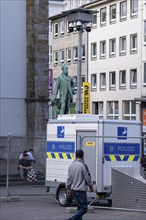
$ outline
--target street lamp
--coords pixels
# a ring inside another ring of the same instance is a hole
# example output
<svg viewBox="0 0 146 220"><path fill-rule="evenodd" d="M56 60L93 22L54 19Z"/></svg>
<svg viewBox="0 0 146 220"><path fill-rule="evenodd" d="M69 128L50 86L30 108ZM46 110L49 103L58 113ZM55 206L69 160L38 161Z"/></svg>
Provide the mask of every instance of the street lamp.
<svg viewBox="0 0 146 220"><path fill-rule="evenodd" d="M82 111L81 106L81 79L82 73L81 75L82 69L81 70L82 58L82 53L81 55L82 47L82 34L83 30L86 30L88 32L92 31L91 30L93 14L97 13L98 12L94 10L90 10L82 8L78 8L74 9L62 12L68 15L68 28L69 32L74 32L72 31L77 30L78 32L78 57L77 74L77 93L76 108L76 112L77 114L81 114Z"/></svg>

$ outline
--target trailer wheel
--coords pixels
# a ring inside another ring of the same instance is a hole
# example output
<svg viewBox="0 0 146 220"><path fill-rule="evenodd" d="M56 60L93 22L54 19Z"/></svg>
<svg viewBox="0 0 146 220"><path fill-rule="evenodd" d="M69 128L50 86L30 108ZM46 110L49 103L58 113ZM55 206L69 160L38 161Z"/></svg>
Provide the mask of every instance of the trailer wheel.
<svg viewBox="0 0 146 220"><path fill-rule="evenodd" d="M64 188L60 188L58 192L58 196L57 196L59 204L62 206L66 206L71 204L72 202L72 198L68 198L67 195L66 189Z"/></svg>

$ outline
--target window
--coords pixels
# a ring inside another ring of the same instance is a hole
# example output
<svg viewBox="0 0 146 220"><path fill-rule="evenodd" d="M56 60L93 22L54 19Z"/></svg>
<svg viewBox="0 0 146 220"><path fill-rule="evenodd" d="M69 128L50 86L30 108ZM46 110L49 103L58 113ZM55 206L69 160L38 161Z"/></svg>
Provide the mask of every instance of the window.
<svg viewBox="0 0 146 220"><path fill-rule="evenodd" d="M145 61L143 66L143 70L144 80L144 84L146 84L146 61Z"/></svg>
<svg viewBox="0 0 146 220"><path fill-rule="evenodd" d="M67 64L71 63L71 48L67 48L67 55L66 53L67 59Z"/></svg>
<svg viewBox="0 0 146 220"><path fill-rule="evenodd" d="M54 26L54 37L58 37L58 23L55 23Z"/></svg>
<svg viewBox="0 0 146 220"><path fill-rule="evenodd" d="M109 82L110 90L114 90L116 85L116 75L115 71L111 72L109 74Z"/></svg>
<svg viewBox="0 0 146 220"><path fill-rule="evenodd" d="M96 43L92 43L91 46L91 59L95 59L97 56L97 44Z"/></svg>
<svg viewBox="0 0 146 220"><path fill-rule="evenodd" d="M60 36L63 36L65 31L65 28L64 21L61 21L60 24Z"/></svg>
<svg viewBox="0 0 146 220"><path fill-rule="evenodd" d="M144 22L144 42L146 46L146 19Z"/></svg>
<svg viewBox="0 0 146 220"><path fill-rule="evenodd" d="M137 17L138 11L138 0L131 0L130 4L131 2L131 17Z"/></svg>
<svg viewBox="0 0 146 220"><path fill-rule="evenodd" d="M122 70L118 73L120 73L119 80L120 78L120 88L125 88L126 86L126 70Z"/></svg>
<svg viewBox="0 0 146 220"><path fill-rule="evenodd" d="M54 65L58 65L58 51L54 51Z"/></svg>
<svg viewBox="0 0 146 220"><path fill-rule="evenodd" d="M120 42L119 40L120 44L120 46L119 44L120 48L120 55L126 55L126 36L122 36L124 37L120 37Z"/></svg>
<svg viewBox="0 0 146 220"><path fill-rule="evenodd" d="M110 22L111 24L116 22L116 4L112 5L110 7Z"/></svg>
<svg viewBox="0 0 146 220"><path fill-rule="evenodd" d="M95 74L91 74L91 90L96 90L97 88L97 75Z"/></svg>
<svg viewBox="0 0 146 220"><path fill-rule="evenodd" d="M110 39L109 44L109 49L110 51L109 50L110 57L114 57L116 54L116 39Z"/></svg>
<svg viewBox="0 0 146 220"><path fill-rule="evenodd" d="M49 33L52 33L52 22L53 21L49 20Z"/></svg>
<svg viewBox="0 0 146 220"><path fill-rule="evenodd" d="M77 91L77 76L73 76L73 79L75 87L75 91ZM83 89L83 82L85 82L85 76L83 74L81 77L81 86Z"/></svg>
<svg viewBox="0 0 146 220"><path fill-rule="evenodd" d="M75 91L77 91L77 76L73 76L73 79L75 87Z"/></svg>
<svg viewBox="0 0 146 220"><path fill-rule="evenodd" d="M126 120L136 120L136 105L134 101L123 101L123 119Z"/></svg>
<svg viewBox="0 0 146 220"><path fill-rule="evenodd" d="M60 63L63 64L65 60L64 59L64 50L60 50Z"/></svg>
<svg viewBox="0 0 146 220"><path fill-rule="evenodd" d="M83 74L81 77L81 86L83 86L83 82L85 82L85 76Z"/></svg>
<svg viewBox="0 0 146 220"><path fill-rule="evenodd" d="M106 58L106 41L101 41L100 44L100 57L101 59Z"/></svg>
<svg viewBox="0 0 146 220"><path fill-rule="evenodd" d="M106 24L106 8L102 8L101 10L100 8L100 22L101 26L107 25Z"/></svg>
<svg viewBox="0 0 146 220"><path fill-rule="evenodd" d="M78 47L74 47L73 50L73 60L76 61L78 60Z"/></svg>
<svg viewBox="0 0 146 220"><path fill-rule="evenodd" d="M97 14L94 14L92 18L92 25L93 27L97 25Z"/></svg>
<svg viewBox="0 0 146 220"><path fill-rule="evenodd" d="M100 73L100 88L101 90L105 90L106 86L106 73Z"/></svg>
<svg viewBox="0 0 146 220"><path fill-rule="evenodd" d="M119 105L118 101L109 101L111 102L107 102L108 117L108 119L119 119Z"/></svg>
<svg viewBox="0 0 146 220"><path fill-rule="evenodd" d="M136 53L137 51L137 34L134 34L130 36L130 52L132 53Z"/></svg>
<svg viewBox="0 0 146 220"><path fill-rule="evenodd" d="M127 12L127 3L128 2L124 1L120 3L120 19L121 21L126 20Z"/></svg>
<svg viewBox="0 0 146 220"><path fill-rule="evenodd" d="M94 114L98 114L100 118L103 118L104 110L103 106L103 102L95 102L91 103L93 104L93 109L92 107L93 111L92 113Z"/></svg>
<svg viewBox="0 0 146 220"><path fill-rule="evenodd" d="M130 86L131 88L135 88L137 84L137 69L131 69L130 72Z"/></svg>
<svg viewBox="0 0 146 220"><path fill-rule="evenodd" d="M49 64L53 63L52 62L52 46L49 45Z"/></svg>
<svg viewBox="0 0 146 220"><path fill-rule="evenodd" d="M82 48L82 53L81 51L82 57L82 61L85 61L85 45L83 45Z"/></svg>

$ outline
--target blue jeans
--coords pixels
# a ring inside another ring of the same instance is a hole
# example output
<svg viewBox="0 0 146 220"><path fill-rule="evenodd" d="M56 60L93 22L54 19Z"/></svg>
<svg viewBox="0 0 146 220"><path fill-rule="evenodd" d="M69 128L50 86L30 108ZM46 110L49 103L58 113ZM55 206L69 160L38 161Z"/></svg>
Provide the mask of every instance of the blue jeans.
<svg viewBox="0 0 146 220"><path fill-rule="evenodd" d="M77 205L77 212L70 218L67 220L82 220L82 216L87 212L87 193L84 191L72 191L72 195L74 200L76 201Z"/></svg>

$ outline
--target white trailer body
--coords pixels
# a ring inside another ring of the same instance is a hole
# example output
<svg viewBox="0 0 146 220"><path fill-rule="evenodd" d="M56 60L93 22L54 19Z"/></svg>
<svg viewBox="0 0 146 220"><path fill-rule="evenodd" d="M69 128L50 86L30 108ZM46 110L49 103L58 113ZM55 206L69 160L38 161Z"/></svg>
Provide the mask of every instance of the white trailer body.
<svg viewBox="0 0 146 220"><path fill-rule="evenodd" d="M46 156L47 154L46 163L46 186L50 187L50 193L56 196L59 188L64 187L67 177L68 167L75 157L75 150L81 147L84 151L85 155L84 156L85 161L89 168L92 178L94 186L95 191L100 194L104 193L110 195L111 193L111 167L133 167L139 174L141 169L140 159L141 155L141 141L139 137L141 136L141 122L137 121L119 120L105 120L99 119L98 115L85 115L81 114L79 115L62 115L58 116L58 119L49 121L47 127L47 143Z"/></svg>

